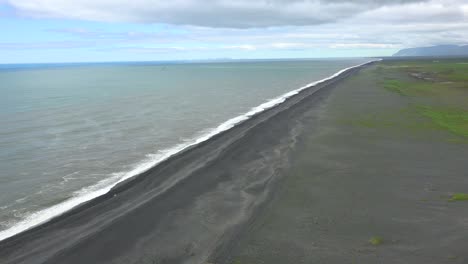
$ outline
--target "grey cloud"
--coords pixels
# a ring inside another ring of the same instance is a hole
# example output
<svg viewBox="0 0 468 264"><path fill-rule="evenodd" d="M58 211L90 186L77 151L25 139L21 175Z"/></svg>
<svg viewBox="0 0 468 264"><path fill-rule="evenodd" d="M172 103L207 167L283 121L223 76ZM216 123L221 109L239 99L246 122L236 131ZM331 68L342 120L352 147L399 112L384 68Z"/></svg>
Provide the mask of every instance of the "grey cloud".
<svg viewBox="0 0 468 264"><path fill-rule="evenodd" d="M347 18L385 6L399 5L407 3L424 2L420 0L397 1L387 0L377 0L371 1L357 0L353 1L345 0L259 0L255 1L243 0L181 0L177 1L157 0L136 0L132 1L120 0L83 0L79 1L63 0L8 0L10 4L19 12L25 15L41 17L53 17L102 21L116 21L150 23L164 23L180 25L191 25L209 27L244 28L261 27L286 26L290 25L297 26L312 25L335 22Z"/></svg>

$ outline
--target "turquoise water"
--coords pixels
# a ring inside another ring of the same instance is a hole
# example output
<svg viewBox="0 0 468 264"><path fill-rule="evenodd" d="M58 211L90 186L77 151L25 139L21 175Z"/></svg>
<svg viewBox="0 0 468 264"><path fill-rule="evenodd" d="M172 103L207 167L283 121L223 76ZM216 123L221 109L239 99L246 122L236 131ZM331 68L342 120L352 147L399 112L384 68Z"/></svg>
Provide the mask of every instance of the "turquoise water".
<svg viewBox="0 0 468 264"><path fill-rule="evenodd" d="M252 108L307 84L327 77L344 68L363 63L369 59L347 59L339 60L271 61L215 63L157 64L124 64L30 65L1 65L0 74L0 239L38 223L62 212L86 200L106 192L113 184L146 169L187 144L213 131L225 121L248 112Z"/></svg>

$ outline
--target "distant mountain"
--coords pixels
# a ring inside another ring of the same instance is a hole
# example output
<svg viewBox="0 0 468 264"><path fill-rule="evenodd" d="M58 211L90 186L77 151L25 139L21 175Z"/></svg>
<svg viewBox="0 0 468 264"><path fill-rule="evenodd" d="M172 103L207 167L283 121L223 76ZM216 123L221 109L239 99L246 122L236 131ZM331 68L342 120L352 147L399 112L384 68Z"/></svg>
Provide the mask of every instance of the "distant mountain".
<svg viewBox="0 0 468 264"><path fill-rule="evenodd" d="M437 45L439 46L423 47L403 49L394 54L393 56L468 56L468 45L464 45L460 46L456 45Z"/></svg>

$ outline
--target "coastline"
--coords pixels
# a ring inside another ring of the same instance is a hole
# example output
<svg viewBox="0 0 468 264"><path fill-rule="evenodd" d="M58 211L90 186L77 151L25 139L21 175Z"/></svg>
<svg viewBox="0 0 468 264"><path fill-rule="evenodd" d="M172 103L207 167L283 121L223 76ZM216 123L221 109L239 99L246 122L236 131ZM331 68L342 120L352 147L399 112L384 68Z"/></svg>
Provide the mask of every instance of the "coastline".
<svg viewBox="0 0 468 264"><path fill-rule="evenodd" d="M254 107L246 113L232 118L222 123L218 126L199 136L188 141L160 151L162 153L156 158L143 162L129 171L124 173L118 180L110 184L102 184L110 179L105 179L92 186L89 186L84 189L94 189L90 192L83 192L83 194L72 197L64 201L52 206L33 213L31 215L8 228L0 231L0 241L1 241L44 223L80 205L105 194L117 185L141 174L169 158L180 153L189 148L208 140L212 137L233 127L259 113L284 102L289 97L298 93L303 90L316 85L322 82L330 79L349 69L363 65L370 62L367 62L362 64L353 66L343 69L328 77L311 83L267 101L258 106Z"/></svg>
<svg viewBox="0 0 468 264"><path fill-rule="evenodd" d="M84 250L93 255L86 242L91 238L104 237L99 234L108 233L113 239L116 235L105 231L119 226L119 222L130 221L137 224L141 219L135 215L144 215L143 209L153 206L161 211L151 213L151 218L157 221L168 212L180 210L186 206L183 201L190 202L192 197L198 197L231 178L233 175L219 176L232 162L233 156L227 162L225 157L237 151L245 152L245 140L262 135L258 130L270 131L272 126L278 129L277 135L272 135L272 139L284 137L285 142L276 142L273 149L265 143L256 144L271 151L269 158L281 160L288 155L273 156L276 151L286 152L294 135L290 135L291 129L290 125L291 121L284 116L298 114L300 108L305 106L304 100L316 100L316 92L323 92L345 78L361 69L365 65L358 65L341 71L329 78L305 86L277 98L275 104L267 103L254 109L235 122L230 123L221 130L185 147L175 154L171 155L152 168L115 186L106 193L82 204L47 222L15 235L0 242L0 259L7 263L38 263L47 261L60 263L63 258L72 257ZM269 189L275 180L275 173L259 171L252 192L251 196L237 203L237 219L220 230L213 230L208 239L218 238L220 242L222 236L232 230L251 215L255 207L268 196ZM196 262L206 257L210 250L218 246L218 242L203 242L210 246L198 249L204 253L190 254L197 249L191 249L183 255ZM119 230L118 232L131 234L136 241L144 236L135 234L129 230ZM148 227L141 226L146 230L151 230L154 223L148 222ZM172 252L179 250L167 248L168 255L177 255ZM203 183L203 178L195 179L197 174L209 178ZM254 170L260 166L249 164L248 169ZM68 259L66 263L74 263L79 259ZM189 190L193 191L192 196L183 193ZM177 200L171 197L172 196L185 198ZM287 127L277 127L280 123ZM249 160L239 160L244 164ZM255 157L258 153L249 153ZM152 237L153 246L156 239ZM280 170L281 166L272 170ZM67 229L67 235L62 233ZM113 258L109 255L102 257ZM233 173L238 168L233 168Z"/></svg>

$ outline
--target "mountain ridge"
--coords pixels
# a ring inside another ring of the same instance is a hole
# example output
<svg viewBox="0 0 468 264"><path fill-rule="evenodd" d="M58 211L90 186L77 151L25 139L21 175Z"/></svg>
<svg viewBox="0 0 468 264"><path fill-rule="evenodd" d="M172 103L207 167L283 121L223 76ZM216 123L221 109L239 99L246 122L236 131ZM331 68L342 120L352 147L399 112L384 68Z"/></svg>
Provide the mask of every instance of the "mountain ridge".
<svg viewBox="0 0 468 264"><path fill-rule="evenodd" d="M434 46L424 47L409 48L400 50L391 56L399 57L397 56L468 56L468 45L438 45Z"/></svg>

